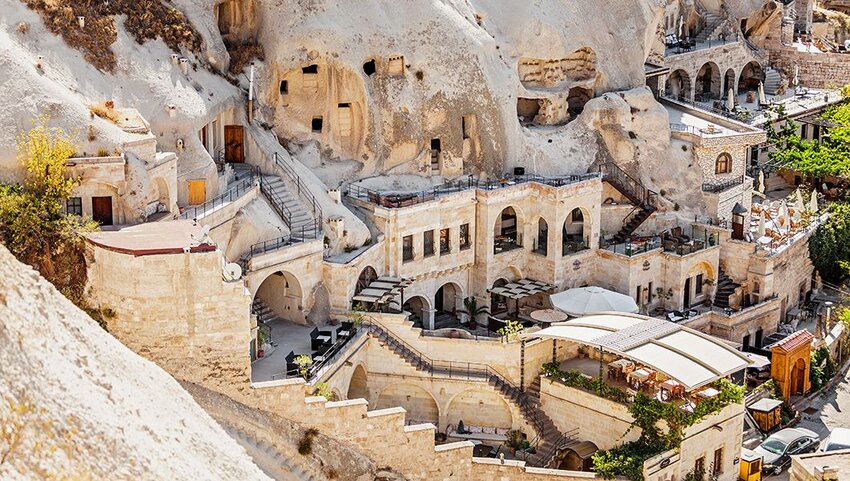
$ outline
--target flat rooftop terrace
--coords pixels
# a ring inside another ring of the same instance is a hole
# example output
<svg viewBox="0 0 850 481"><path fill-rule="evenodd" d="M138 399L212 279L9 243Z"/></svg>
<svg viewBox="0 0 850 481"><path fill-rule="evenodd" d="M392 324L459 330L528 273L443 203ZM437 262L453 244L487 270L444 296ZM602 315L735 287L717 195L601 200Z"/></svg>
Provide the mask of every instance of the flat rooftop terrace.
<svg viewBox="0 0 850 481"><path fill-rule="evenodd" d="M178 220L167 222L153 222L130 226L118 226L112 229L93 233L86 236L89 242L102 248L135 256L170 254L175 254L187 252L209 252L217 250L215 244L204 235L204 227L188 220Z"/></svg>

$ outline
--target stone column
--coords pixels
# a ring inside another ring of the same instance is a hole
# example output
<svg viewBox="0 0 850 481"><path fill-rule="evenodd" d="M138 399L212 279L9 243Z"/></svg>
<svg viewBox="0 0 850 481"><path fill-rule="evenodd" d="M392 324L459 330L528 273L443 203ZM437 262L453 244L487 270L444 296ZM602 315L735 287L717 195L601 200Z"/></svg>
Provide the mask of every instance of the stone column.
<svg viewBox="0 0 850 481"><path fill-rule="evenodd" d="M424 309L423 307L422 314L423 318L422 321L423 326L428 330L435 330L435 316L436 310L432 309Z"/></svg>

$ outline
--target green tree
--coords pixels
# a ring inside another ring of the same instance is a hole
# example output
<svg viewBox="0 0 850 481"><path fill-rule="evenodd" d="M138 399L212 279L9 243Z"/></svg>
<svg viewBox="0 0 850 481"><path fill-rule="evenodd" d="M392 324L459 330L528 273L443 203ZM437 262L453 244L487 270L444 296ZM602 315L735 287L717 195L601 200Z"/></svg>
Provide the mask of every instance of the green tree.
<svg viewBox="0 0 850 481"><path fill-rule="evenodd" d="M835 202L829 206L829 219L820 225L809 241L809 248L811 260L824 279L833 283L840 283L850 276L850 202Z"/></svg>
<svg viewBox="0 0 850 481"><path fill-rule="evenodd" d="M66 163L77 148L71 137L62 130L48 127L48 119L43 117L36 120L32 129L19 135L17 139L17 157L27 173L22 184L0 186L0 240L19 260L34 267L67 297L80 307L86 308L83 294L86 278L84 255L86 234L97 229L97 224L90 219L75 215L65 215L63 207L72 194L79 180L70 177L66 169Z"/></svg>
<svg viewBox="0 0 850 481"><path fill-rule="evenodd" d="M463 299L463 309L459 310L460 313L465 314L470 317L467 322L472 323L477 323L477 319L480 315L489 313L489 308L485 305L479 305L477 299L473 296Z"/></svg>

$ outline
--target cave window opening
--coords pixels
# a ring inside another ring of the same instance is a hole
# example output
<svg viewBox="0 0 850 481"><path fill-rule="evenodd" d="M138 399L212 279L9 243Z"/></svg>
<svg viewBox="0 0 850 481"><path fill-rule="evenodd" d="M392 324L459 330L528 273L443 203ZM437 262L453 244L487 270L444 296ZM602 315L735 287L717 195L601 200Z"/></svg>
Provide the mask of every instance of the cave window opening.
<svg viewBox="0 0 850 481"><path fill-rule="evenodd" d="M431 152L431 167L432 173L439 173L440 169L440 164L441 142L439 138L432 138L430 142Z"/></svg>
<svg viewBox="0 0 850 481"><path fill-rule="evenodd" d="M318 66L315 64L302 68L302 73L305 74L317 74L318 72Z"/></svg>
<svg viewBox="0 0 850 481"><path fill-rule="evenodd" d="M540 103L538 99L522 98L517 98L517 115L521 124L526 125L535 123L535 119L539 112L540 108Z"/></svg>
<svg viewBox="0 0 850 481"><path fill-rule="evenodd" d="M592 90L580 87L576 87L569 90L568 98L567 101L570 118L574 118L582 113L585 105L593 96Z"/></svg>
<svg viewBox="0 0 850 481"><path fill-rule="evenodd" d="M374 59L371 59L363 64L363 68L364 72L367 76L370 76L376 73L376 64Z"/></svg>
<svg viewBox="0 0 850 481"><path fill-rule="evenodd" d="M471 138L471 132L472 114L466 115L462 117L462 138L465 140Z"/></svg>
<svg viewBox="0 0 850 481"><path fill-rule="evenodd" d="M323 128L323 119L320 115L319 117L314 117L311 122L311 128L313 132L321 132Z"/></svg>
<svg viewBox="0 0 850 481"><path fill-rule="evenodd" d="M281 80L280 83L279 87L279 91L281 95L284 95L288 93L288 81L286 80Z"/></svg>

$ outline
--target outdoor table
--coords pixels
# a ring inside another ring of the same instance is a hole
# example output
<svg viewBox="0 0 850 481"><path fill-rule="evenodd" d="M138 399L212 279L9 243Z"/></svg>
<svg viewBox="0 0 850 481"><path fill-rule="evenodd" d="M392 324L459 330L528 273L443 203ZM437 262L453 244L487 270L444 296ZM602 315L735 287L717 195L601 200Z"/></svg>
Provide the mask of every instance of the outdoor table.
<svg viewBox="0 0 850 481"><path fill-rule="evenodd" d="M715 397L719 394L719 391L713 388L709 387L704 389L697 392L696 395L698 402Z"/></svg>
<svg viewBox="0 0 850 481"><path fill-rule="evenodd" d="M642 385L654 377L655 372L645 368L642 368L632 372L628 376L628 380L631 387L636 390L639 390Z"/></svg>
<svg viewBox="0 0 850 481"><path fill-rule="evenodd" d="M315 337L323 343L326 343L331 341L331 336L329 335L323 335L325 334Z"/></svg>
<svg viewBox="0 0 850 481"><path fill-rule="evenodd" d="M337 333L337 338L344 337L348 337L350 336L350 332L347 330L338 330Z"/></svg>
<svg viewBox="0 0 850 481"><path fill-rule="evenodd" d="M634 368L633 363L626 359L618 359L608 364L608 370L609 378L613 378L617 380L621 380L628 372Z"/></svg>
<svg viewBox="0 0 850 481"><path fill-rule="evenodd" d="M684 386L678 382L672 379L668 379L660 384L661 393L661 397L663 401L668 401L674 398L678 397L682 397L684 394Z"/></svg>

